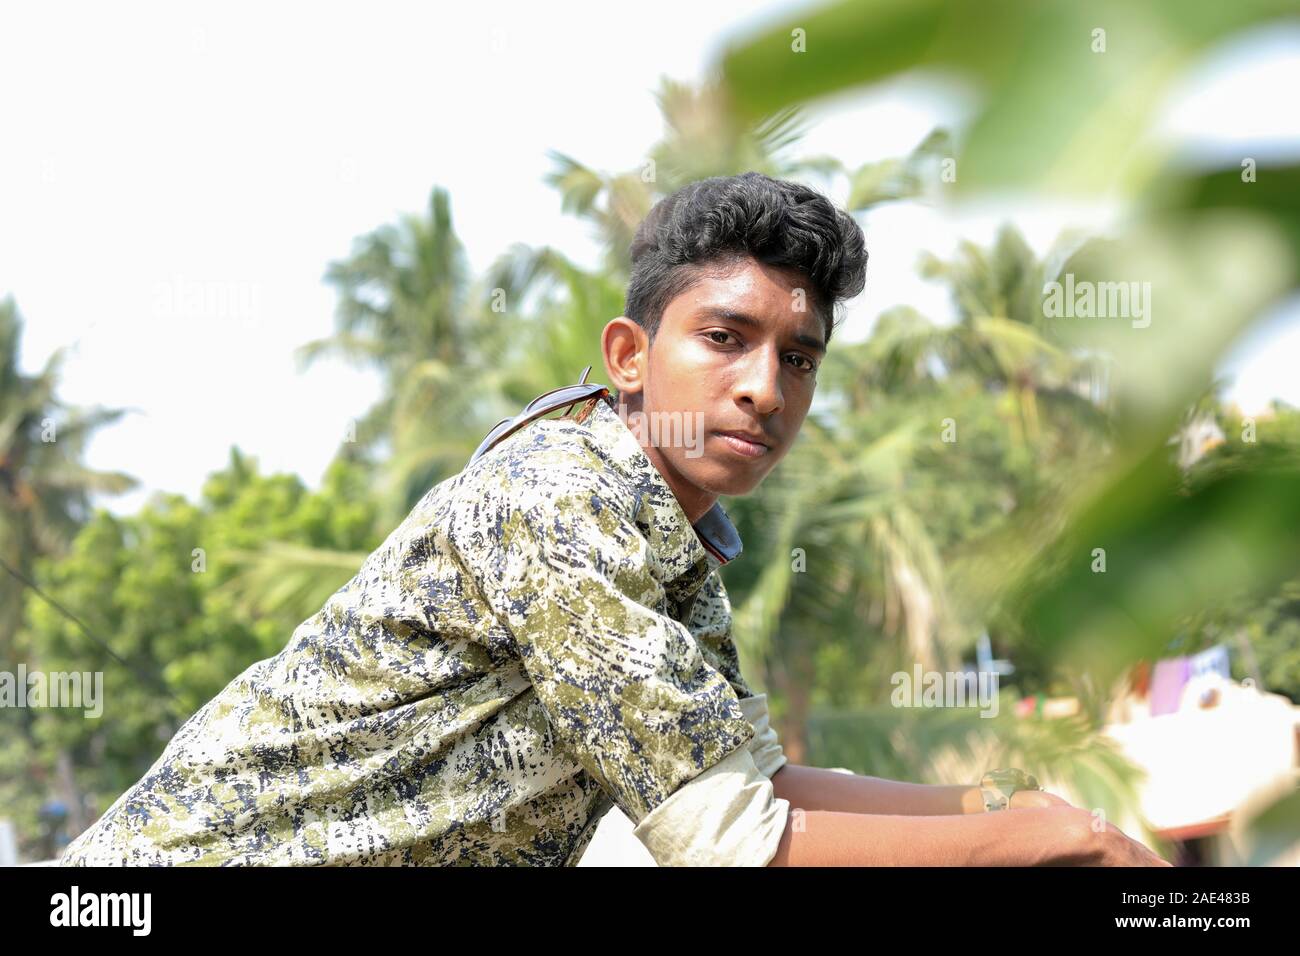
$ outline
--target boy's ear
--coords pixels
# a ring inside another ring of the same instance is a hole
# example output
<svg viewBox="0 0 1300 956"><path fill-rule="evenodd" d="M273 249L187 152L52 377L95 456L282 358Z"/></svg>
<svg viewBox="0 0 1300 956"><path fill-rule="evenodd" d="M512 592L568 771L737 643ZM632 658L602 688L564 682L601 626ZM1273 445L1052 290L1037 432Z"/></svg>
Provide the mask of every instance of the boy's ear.
<svg viewBox="0 0 1300 956"><path fill-rule="evenodd" d="M609 383L620 398L640 392L644 384L645 368L648 355L648 339L642 327L626 316L620 316L611 320L604 328L601 339L602 353Z"/></svg>

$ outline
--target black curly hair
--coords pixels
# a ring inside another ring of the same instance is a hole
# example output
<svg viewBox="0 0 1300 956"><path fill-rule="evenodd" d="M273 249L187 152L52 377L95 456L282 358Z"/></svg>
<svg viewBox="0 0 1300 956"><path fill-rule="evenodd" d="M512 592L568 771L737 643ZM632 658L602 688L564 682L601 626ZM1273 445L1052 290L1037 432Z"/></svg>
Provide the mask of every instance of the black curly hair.
<svg viewBox="0 0 1300 956"><path fill-rule="evenodd" d="M652 343L667 305L704 276L749 257L772 266L794 267L809 279L808 300L824 324L825 340L828 344L835 324L837 305L864 290L867 256L863 233L854 219L812 188L752 171L733 176L709 178L690 183L656 203L638 227L630 247L631 269L624 314L643 327Z"/></svg>

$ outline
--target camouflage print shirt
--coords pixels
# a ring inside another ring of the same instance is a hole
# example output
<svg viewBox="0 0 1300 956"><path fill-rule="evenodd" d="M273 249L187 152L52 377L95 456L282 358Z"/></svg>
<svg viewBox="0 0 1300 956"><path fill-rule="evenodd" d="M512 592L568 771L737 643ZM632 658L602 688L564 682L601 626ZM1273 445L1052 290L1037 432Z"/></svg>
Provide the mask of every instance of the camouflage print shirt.
<svg viewBox="0 0 1300 956"><path fill-rule="evenodd" d="M740 536L718 505L693 526L635 436L607 400L592 399L572 417L534 421L428 492L347 583L296 630L283 651L246 669L183 725L143 777L67 848L62 865L575 865L604 813L617 803L659 864L766 865L784 832L789 802L775 797L770 777L786 760L768 720L765 695L754 695L740 673L727 595L717 569L741 553Z"/></svg>

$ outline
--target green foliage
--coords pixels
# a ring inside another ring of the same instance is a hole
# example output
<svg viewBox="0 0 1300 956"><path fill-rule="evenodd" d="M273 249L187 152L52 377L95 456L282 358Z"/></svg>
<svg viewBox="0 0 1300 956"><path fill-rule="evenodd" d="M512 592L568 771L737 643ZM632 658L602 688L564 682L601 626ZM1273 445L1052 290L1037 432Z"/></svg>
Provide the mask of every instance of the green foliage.
<svg viewBox="0 0 1300 956"><path fill-rule="evenodd" d="M0 562L0 668L13 669L15 636L21 621L22 593L35 561L41 556L61 554L89 510L89 497L92 492L117 493L133 488L135 481L124 473L91 471L82 462L85 448L95 431L120 419L123 410L74 408L61 401L56 394L60 369L68 351L58 349L36 376L26 376L18 370L21 318L12 296L0 302Z"/></svg>
<svg viewBox="0 0 1300 956"><path fill-rule="evenodd" d="M29 592L18 657L31 669L103 673L104 717L87 719L82 710L54 708L16 712L27 733L7 734L0 756L0 802L29 836L38 829L29 781L33 775L49 777L60 753L71 754L80 790L102 811L145 771L180 724L248 666L281 650L296 627L349 579L379 540L376 531L377 504L365 494L368 478L364 465L339 459L330 466L320 491L307 491L296 476L258 474L255 463L233 448L228 467L210 476L196 505L177 495L157 495L136 515L124 519L97 510L75 537L65 557L37 561L35 583L85 626L85 631L38 594ZM305 562L309 580L300 592L253 588L258 599L250 598L248 578L259 574L280 586ZM288 552L272 550L270 559L259 552L268 544ZM257 557L249 569L250 548Z"/></svg>

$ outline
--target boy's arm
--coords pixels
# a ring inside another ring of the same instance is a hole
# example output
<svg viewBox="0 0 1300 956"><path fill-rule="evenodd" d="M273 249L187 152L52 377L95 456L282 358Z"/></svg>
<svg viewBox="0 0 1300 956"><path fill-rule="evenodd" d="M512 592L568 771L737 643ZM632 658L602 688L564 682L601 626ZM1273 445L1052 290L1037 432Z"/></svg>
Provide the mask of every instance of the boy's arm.
<svg viewBox="0 0 1300 956"><path fill-rule="evenodd" d="M770 777L778 797L789 801L791 806L806 810L908 815L944 815L986 813L979 786L917 784L791 764L787 762ZM1044 791L1017 791L1011 798L1010 809L1018 809L1070 805L1063 798Z"/></svg>
<svg viewBox="0 0 1300 956"><path fill-rule="evenodd" d="M770 778L778 798L790 804L786 829L768 866L867 866L890 865L923 866L985 866L1092 865L1166 866L1170 865L1109 823L1100 828L1090 812L1073 806L1053 794L1037 791L1017 791L1010 800L1014 812L985 812L978 787L911 784L785 763Z"/></svg>
<svg viewBox="0 0 1300 956"><path fill-rule="evenodd" d="M929 816L884 815L791 809L785 830L767 866L1034 866L1053 865L1166 866L1170 864L1108 822L1100 828L1090 812L1067 804L1003 812Z"/></svg>
<svg viewBox="0 0 1300 956"><path fill-rule="evenodd" d="M921 815L951 815L986 812L978 786L914 784L787 763L771 777L777 796L806 811L831 811L870 814Z"/></svg>
<svg viewBox="0 0 1300 956"><path fill-rule="evenodd" d="M1089 840L1088 812L1071 807L1049 807L1013 813L999 812L964 815L911 816L791 810L789 823L768 866L997 866L1078 865L1103 861L1101 841Z"/></svg>

